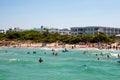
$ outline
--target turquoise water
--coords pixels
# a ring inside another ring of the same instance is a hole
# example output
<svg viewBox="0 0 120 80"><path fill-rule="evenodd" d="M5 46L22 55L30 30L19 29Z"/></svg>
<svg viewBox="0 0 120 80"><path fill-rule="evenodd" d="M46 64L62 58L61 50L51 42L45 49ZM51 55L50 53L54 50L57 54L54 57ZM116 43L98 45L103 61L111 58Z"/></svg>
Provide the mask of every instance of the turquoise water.
<svg viewBox="0 0 120 80"><path fill-rule="evenodd" d="M62 52L62 50L59 50L55 51L59 54L56 56L52 55L52 51L51 50L33 49L12 48L0 48L0 80L120 80L120 63L117 63L118 59L119 60L116 56L120 51L118 50L119 51L97 50L87 50L87 51L84 55L83 53L85 50L69 50L69 52ZM43 62L41 63L38 61L40 57L43 59ZM108 59L106 56L108 55L106 54L111 54L111 58ZM102 56L100 55L101 51L104 55ZM36 54L33 54L33 51L36 51ZM99 56L100 60L96 60ZM27 52L30 52L30 54L27 54ZM98 56L94 55L97 54L98 54Z"/></svg>

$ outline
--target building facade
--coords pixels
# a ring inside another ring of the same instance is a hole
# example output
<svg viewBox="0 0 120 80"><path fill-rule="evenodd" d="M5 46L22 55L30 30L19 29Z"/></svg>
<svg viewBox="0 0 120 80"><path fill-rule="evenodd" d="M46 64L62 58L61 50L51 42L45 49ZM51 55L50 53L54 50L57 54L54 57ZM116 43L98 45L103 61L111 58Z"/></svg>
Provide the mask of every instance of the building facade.
<svg viewBox="0 0 120 80"><path fill-rule="evenodd" d="M4 33L6 32L2 29L0 29L0 33Z"/></svg>
<svg viewBox="0 0 120 80"><path fill-rule="evenodd" d="M32 29L41 33L47 30L48 30L49 33L59 33L61 35L71 35L71 31L68 29L64 29L52 28L47 29L49 28L47 28L45 29L37 28Z"/></svg>
<svg viewBox="0 0 120 80"><path fill-rule="evenodd" d="M71 31L67 29L62 29L53 28L49 29L49 32L52 33L59 33L61 35L71 35Z"/></svg>
<svg viewBox="0 0 120 80"><path fill-rule="evenodd" d="M71 27L71 35L73 36L81 34L94 34L98 32L100 32L104 33L109 36L114 35L120 34L120 28L111 27L107 27L95 26L89 26L85 27Z"/></svg>
<svg viewBox="0 0 120 80"><path fill-rule="evenodd" d="M59 33L59 29L55 28L52 28L48 29L50 33Z"/></svg>
<svg viewBox="0 0 120 80"><path fill-rule="evenodd" d="M59 29L58 33L62 35L71 35L71 31L67 29Z"/></svg>
<svg viewBox="0 0 120 80"><path fill-rule="evenodd" d="M11 32L19 32L24 31L24 29L16 28L10 28L10 29L6 31L6 33Z"/></svg>

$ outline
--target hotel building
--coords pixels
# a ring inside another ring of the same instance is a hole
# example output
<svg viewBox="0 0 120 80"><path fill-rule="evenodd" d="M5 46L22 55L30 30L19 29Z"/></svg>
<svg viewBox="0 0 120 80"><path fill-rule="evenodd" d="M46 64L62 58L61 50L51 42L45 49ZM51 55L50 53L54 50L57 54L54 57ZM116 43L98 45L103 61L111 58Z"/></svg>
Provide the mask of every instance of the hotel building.
<svg viewBox="0 0 120 80"><path fill-rule="evenodd" d="M120 34L120 28L111 27L107 27L95 26L89 26L85 27L71 27L71 35L73 36L81 34L94 34L98 32L100 32L104 33L109 36L114 35Z"/></svg>

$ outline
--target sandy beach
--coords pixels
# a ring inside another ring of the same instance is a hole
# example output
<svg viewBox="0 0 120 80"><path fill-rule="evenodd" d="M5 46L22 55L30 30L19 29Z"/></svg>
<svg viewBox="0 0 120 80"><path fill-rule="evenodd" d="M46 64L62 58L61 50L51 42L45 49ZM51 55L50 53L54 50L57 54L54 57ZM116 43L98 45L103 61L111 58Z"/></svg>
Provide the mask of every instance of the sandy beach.
<svg viewBox="0 0 120 80"><path fill-rule="evenodd" d="M48 49L66 49L64 48L69 49L81 49L85 50L90 49L96 50L97 49L111 49L118 50L119 49L120 51L120 47L116 45L118 44L117 43L111 44L113 45L103 44L99 45L96 43L91 43L83 44L85 43L77 44L67 44L53 43L34 43L27 41L29 42L25 41L27 42L22 42L8 41L1 41L0 43L1 43L0 47L3 48L33 48Z"/></svg>
<svg viewBox="0 0 120 80"><path fill-rule="evenodd" d="M26 42L28 41L24 42L20 42L10 41L1 41L0 44L1 44L0 47L13 48L52 48L50 49L55 48L62 48L73 49L77 48L75 49L82 48L96 48L99 46L95 46L96 44L95 45L91 44L67 44L53 43L38 43Z"/></svg>

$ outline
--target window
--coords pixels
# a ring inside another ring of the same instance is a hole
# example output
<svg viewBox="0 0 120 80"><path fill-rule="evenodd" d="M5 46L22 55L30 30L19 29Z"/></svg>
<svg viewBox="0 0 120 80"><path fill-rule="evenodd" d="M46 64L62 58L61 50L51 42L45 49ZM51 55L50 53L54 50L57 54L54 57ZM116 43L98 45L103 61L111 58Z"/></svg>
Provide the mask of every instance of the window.
<svg viewBox="0 0 120 80"><path fill-rule="evenodd" d="M82 31L84 30L79 28L78 31Z"/></svg>

